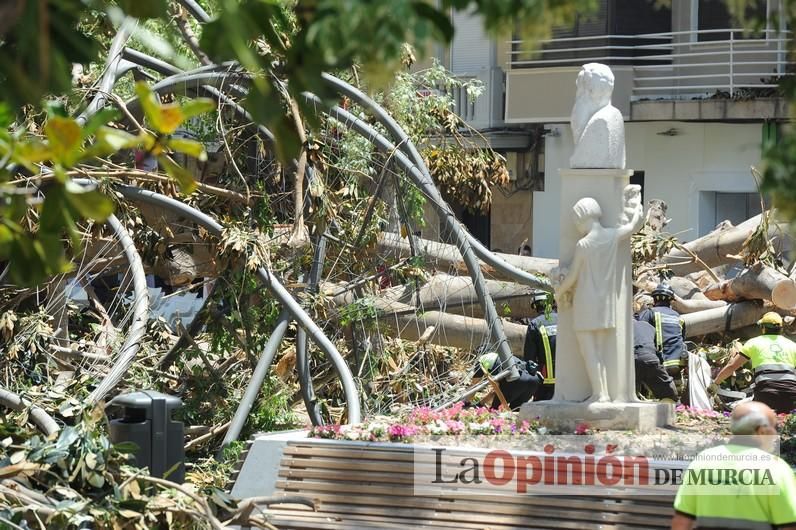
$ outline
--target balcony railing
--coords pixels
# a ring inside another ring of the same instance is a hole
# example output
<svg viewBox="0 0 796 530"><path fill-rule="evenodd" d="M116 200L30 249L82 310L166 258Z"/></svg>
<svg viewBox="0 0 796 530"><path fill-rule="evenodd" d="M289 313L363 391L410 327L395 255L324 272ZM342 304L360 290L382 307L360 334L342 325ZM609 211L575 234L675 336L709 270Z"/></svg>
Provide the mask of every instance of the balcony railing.
<svg viewBox="0 0 796 530"><path fill-rule="evenodd" d="M791 72L792 63L787 60L787 47L792 32L767 30L750 35L739 29L719 29L635 35L606 35L555 39L544 42L541 50L531 53L523 49L523 41L511 41L509 64L511 70L548 68L562 66L577 66L589 62L599 62L611 65L632 67L633 75L632 99L703 97L724 93L730 97L763 95L776 89L779 77Z"/></svg>
<svg viewBox="0 0 796 530"><path fill-rule="evenodd" d="M477 79L483 84L484 90L480 97L473 101L468 96L465 88L455 88L450 94L454 102L454 109L457 115L470 126L477 129L485 129L503 126L504 74L500 68L489 68L474 74L461 74L456 76L463 80L470 80Z"/></svg>

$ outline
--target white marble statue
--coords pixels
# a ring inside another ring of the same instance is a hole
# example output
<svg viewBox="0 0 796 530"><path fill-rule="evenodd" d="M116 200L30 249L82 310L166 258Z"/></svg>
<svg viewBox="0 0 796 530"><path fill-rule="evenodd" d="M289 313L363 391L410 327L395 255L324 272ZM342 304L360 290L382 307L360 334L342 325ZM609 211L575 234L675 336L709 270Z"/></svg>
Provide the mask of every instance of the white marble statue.
<svg viewBox="0 0 796 530"><path fill-rule="evenodd" d="M601 225L602 210L598 202L589 196L578 200L573 207L573 221L581 237L576 244L574 255L568 271L561 273L556 291L559 307L572 308L574 329L579 353L591 385L590 402L606 402L626 399L631 389L625 388L626 384L614 384L609 388L607 366L615 366L625 361L618 359L608 363L605 356L623 356L622 352L612 351L610 337L615 334L619 319L624 317L617 312L617 299L619 291L617 284L617 249L620 242L629 238L640 226L643 216L639 185L627 185L623 194L623 212L617 228L608 228Z"/></svg>
<svg viewBox="0 0 796 530"><path fill-rule="evenodd" d="M570 168L600 168L625 169L625 155L624 122L620 111L611 104L611 98L614 86L614 75L608 66L598 63L587 63L581 68L576 81L576 97L571 116L571 125L575 147L570 163Z"/></svg>

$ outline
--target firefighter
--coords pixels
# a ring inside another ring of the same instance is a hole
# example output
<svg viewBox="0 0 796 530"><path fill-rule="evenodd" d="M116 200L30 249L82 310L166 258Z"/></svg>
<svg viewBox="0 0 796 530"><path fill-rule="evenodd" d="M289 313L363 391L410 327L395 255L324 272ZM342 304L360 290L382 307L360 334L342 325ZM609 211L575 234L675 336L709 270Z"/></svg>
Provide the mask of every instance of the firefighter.
<svg viewBox="0 0 796 530"><path fill-rule="evenodd" d="M634 346L634 358L637 389L648 388L656 399L672 402L676 402L678 398L676 388L672 378L662 366L660 356L655 345L655 329L645 321L633 320Z"/></svg>
<svg viewBox="0 0 796 530"><path fill-rule="evenodd" d="M548 400L553 397L555 382L555 364L557 325L557 315L555 306L550 306L548 313L548 295L544 292L537 292L532 299L532 307L539 314L530 323L527 329L524 348L524 360L534 362L539 368L542 378L542 383L534 395L534 401Z"/></svg>
<svg viewBox="0 0 796 530"><path fill-rule="evenodd" d="M777 312L768 312L758 321L762 334L746 342L733 356L717 375L711 387L715 391L719 384L747 362L751 361L755 377L754 400L764 403L779 413L789 413L796 408L796 344L782 335L783 319Z"/></svg>
<svg viewBox="0 0 796 530"><path fill-rule="evenodd" d="M657 350L661 355L663 366L666 370L675 380L679 380L682 367L687 363L687 354L684 341L686 332L684 324L678 312L671 308L671 303L674 299L674 292L668 284L661 283L652 291L653 307L642 311L638 320L646 322L653 326L655 330L655 343Z"/></svg>
<svg viewBox="0 0 796 530"><path fill-rule="evenodd" d="M542 379L534 363L513 357L512 359L520 376L511 382L505 377L498 381L497 385L511 410L517 410L524 403L530 401L540 385ZM480 356L473 376L472 384L476 384L487 374L495 376L502 372L505 368L496 352L490 352ZM496 409L500 407L501 402L493 388L479 403Z"/></svg>

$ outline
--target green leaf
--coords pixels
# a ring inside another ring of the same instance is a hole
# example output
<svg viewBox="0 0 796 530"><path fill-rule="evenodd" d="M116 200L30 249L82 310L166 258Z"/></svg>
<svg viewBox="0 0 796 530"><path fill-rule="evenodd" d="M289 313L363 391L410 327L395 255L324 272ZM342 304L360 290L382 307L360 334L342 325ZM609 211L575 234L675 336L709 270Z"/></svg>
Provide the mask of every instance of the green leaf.
<svg viewBox="0 0 796 530"><path fill-rule="evenodd" d="M165 0L118 0L119 7L129 16L141 19L160 18L164 18L167 14L167 4Z"/></svg>
<svg viewBox="0 0 796 530"><path fill-rule="evenodd" d="M34 167L33 164L48 161L53 158L53 153L51 147L37 139L27 139L14 146L14 160L30 169Z"/></svg>
<svg viewBox="0 0 796 530"><path fill-rule="evenodd" d="M189 194L196 190L196 183L191 173L171 160L171 159L166 156L158 156L157 159L159 163L164 169L169 176L176 180L181 190L185 194Z"/></svg>
<svg viewBox="0 0 796 530"><path fill-rule="evenodd" d="M54 116L48 120L44 128L45 134L52 152L54 160L58 161L67 166L71 166L73 161L77 158L83 137L81 129L77 122L71 118L66 118L58 116Z"/></svg>
<svg viewBox="0 0 796 530"><path fill-rule="evenodd" d="M69 214L66 208L65 191L63 187L59 185L54 185L48 188L41 210L39 221L39 231L52 234L61 233L65 226L64 216Z"/></svg>
<svg viewBox="0 0 796 530"><path fill-rule="evenodd" d="M124 149L135 148L141 146L144 142L143 138L114 128L102 126L97 131L97 143L115 152Z"/></svg>
<svg viewBox="0 0 796 530"><path fill-rule="evenodd" d="M84 217L95 221L102 222L106 220L114 211L114 206L112 201L95 188L93 189L82 186L72 181L67 181L65 188L66 192L66 197L70 204Z"/></svg>
<svg viewBox="0 0 796 530"><path fill-rule="evenodd" d="M138 445L130 441L116 443L112 446L117 452L125 454L133 454L137 452L140 448Z"/></svg>
<svg viewBox="0 0 796 530"><path fill-rule="evenodd" d="M120 113L117 109L108 107L102 109L91 116L86 122L83 127L83 137L84 139L92 135L102 126L108 123L119 119Z"/></svg>
<svg viewBox="0 0 796 530"><path fill-rule="evenodd" d="M215 103L212 99L206 98L196 98L180 104L180 107L184 121L198 115L213 111L216 107Z"/></svg>
<svg viewBox="0 0 796 530"><path fill-rule="evenodd" d="M454 28L448 16L435 8L431 5L423 1L413 1L412 6L416 13L422 18L428 19L436 28L444 39L444 42L450 42L454 34Z"/></svg>
<svg viewBox="0 0 796 530"><path fill-rule="evenodd" d="M135 92L138 97L145 116L151 126L158 132L166 132L161 130L162 123L161 114L161 106L155 94L145 82L140 81L135 84Z"/></svg>
<svg viewBox="0 0 796 530"><path fill-rule="evenodd" d="M175 151L189 155L202 161L207 161L207 156L203 143L193 140L181 138L170 138L167 142L167 146Z"/></svg>
<svg viewBox="0 0 796 530"><path fill-rule="evenodd" d="M88 483L97 488L101 488L105 483L105 479L103 475L96 473L91 473L87 478Z"/></svg>
<svg viewBox="0 0 796 530"><path fill-rule="evenodd" d="M0 128L4 129L9 127L13 123L14 119L14 114L10 110L8 104L4 102L0 102Z"/></svg>

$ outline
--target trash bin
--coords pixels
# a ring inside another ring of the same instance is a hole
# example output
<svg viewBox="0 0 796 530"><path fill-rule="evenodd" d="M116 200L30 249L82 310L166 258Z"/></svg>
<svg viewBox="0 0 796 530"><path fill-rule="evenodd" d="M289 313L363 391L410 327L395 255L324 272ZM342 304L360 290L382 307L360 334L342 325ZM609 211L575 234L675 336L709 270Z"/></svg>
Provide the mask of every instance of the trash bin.
<svg viewBox="0 0 796 530"><path fill-rule="evenodd" d="M147 467L152 476L161 477L182 484L185 475L184 458L184 426L182 422L173 420L174 411L182 407L182 401L177 397L150 390L146 390L118 396L109 402L109 406L122 408L122 416L110 421L110 438L113 443L132 442L138 446L135 456L136 466Z"/></svg>

